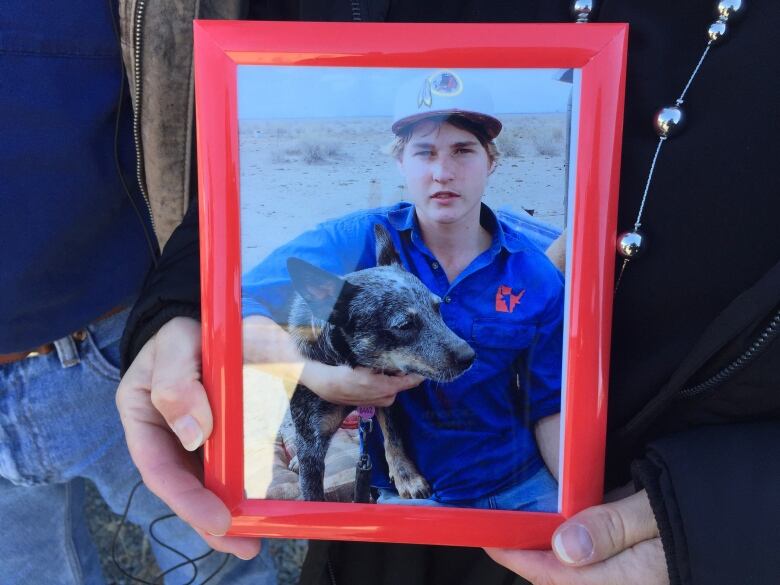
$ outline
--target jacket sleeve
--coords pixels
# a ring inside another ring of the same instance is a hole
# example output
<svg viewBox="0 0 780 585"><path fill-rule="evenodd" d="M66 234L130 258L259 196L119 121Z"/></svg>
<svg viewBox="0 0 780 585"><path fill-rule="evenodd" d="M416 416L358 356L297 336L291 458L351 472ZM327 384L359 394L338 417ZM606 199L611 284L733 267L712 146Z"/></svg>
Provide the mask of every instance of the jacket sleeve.
<svg viewBox="0 0 780 585"><path fill-rule="evenodd" d="M200 282L198 216L198 207L197 198L193 196L190 201L187 212L167 243L157 264L147 276L139 296L130 314L121 343L121 368L123 374L143 346L166 322L180 315L200 319Z"/></svg>
<svg viewBox="0 0 780 585"><path fill-rule="evenodd" d="M671 585L731 585L735 583L767 584L777 583L780 576L780 556L776 554L780 541L780 497L780 421L772 421L704 427L667 437L650 444L645 458L633 464L634 477L638 485L646 489L658 523L670 575Z"/></svg>

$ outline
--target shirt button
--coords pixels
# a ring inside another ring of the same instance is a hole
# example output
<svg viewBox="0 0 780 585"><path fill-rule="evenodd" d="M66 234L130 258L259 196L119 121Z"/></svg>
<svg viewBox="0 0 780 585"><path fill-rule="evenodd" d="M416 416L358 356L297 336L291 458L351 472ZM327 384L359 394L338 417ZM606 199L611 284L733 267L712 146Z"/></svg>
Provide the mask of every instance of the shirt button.
<svg viewBox="0 0 780 585"><path fill-rule="evenodd" d="M444 302L447 303L451 303L451 299L452 300L450 296L446 296L444 299Z"/></svg>
<svg viewBox="0 0 780 585"><path fill-rule="evenodd" d="M439 266L438 262L433 261L431 265L433 270L437 270L439 267Z"/></svg>

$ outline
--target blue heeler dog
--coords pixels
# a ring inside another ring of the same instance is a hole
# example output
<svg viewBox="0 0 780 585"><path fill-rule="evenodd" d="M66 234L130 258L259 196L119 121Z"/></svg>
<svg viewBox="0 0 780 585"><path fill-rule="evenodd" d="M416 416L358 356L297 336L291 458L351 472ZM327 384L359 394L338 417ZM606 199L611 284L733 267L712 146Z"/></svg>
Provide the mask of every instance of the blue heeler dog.
<svg viewBox="0 0 780 585"><path fill-rule="evenodd" d="M443 382L453 381L474 363L475 351L446 326L438 310L442 300L430 291L419 279L404 269L388 232L381 225L374 225L377 266L340 277L296 258L290 258L287 265L296 294L290 310L289 331L303 357L331 365L363 366L388 375L412 373ZM324 459L333 434L354 407L329 403L303 385L298 384L290 400L291 415L296 430L301 492L305 500L324 501ZM406 498L428 498L431 493L429 485L405 453L392 419L392 408L377 410L377 417L384 436L384 448L390 475L399 494Z"/></svg>

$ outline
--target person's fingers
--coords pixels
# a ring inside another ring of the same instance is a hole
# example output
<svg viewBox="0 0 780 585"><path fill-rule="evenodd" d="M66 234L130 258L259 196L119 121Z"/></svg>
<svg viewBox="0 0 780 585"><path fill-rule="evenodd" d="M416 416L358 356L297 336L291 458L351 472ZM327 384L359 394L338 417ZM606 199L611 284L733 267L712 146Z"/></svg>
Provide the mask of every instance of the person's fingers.
<svg viewBox="0 0 780 585"><path fill-rule="evenodd" d="M199 530L198 532L208 545L215 550L226 553L232 554L243 560L249 560L259 554L261 547L261 541L255 538L215 536Z"/></svg>
<svg viewBox="0 0 780 585"><path fill-rule="evenodd" d="M245 559L255 556L259 548L259 539L223 537L231 525L231 516L223 502L202 484L202 466L198 455L183 450L182 445L192 450L198 447L212 431L212 415L203 386L200 382L200 326L195 320L179 318L168 323L142 349L120 383L116 400L131 456L148 488L162 500L182 519L193 527L213 547Z"/></svg>
<svg viewBox="0 0 780 585"><path fill-rule="evenodd" d="M562 564L551 551L536 551L505 549L486 549L487 553L497 562L523 577L534 585L624 585L631 583L646 585L669 585L668 572L660 538L654 538L639 543L617 555L606 560L592 565L577 567Z"/></svg>
<svg viewBox="0 0 780 585"><path fill-rule="evenodd" d="M186 449L192 451L201 446L211 433L213 426L212 415L205 390L200 381L201 345L200 324L192 319L176 318L169 322L160 330L155 338L155 356L151 384L151 401Z"/></svg>
<svg viewBox="0 0 780 585"><path fill-rule="evenodd" d="M157 339L153 338L142 349L120 382L116 397L117 406L131 456L148 488L159 497L180 517L195 527L214 534L225 534L231 523L229 511L217 496L203 487L200 477L201 467L198 457L183 450L179 441L171 431L167 422L153 404L150 396L159 350ZM205 419L210 430L210 413ZM187 325L191 334L192 328Z"/></svg>
<svg viewBox="0 0 780 585"><path fill-rule="evenodd" d="M201 482L199 464L196 456L183 451L177 439L168 431L159 426L145 424L129 419L125 421L126 436L129 450L146 486L170 507L178 516L191 525L213 534L221 535L226 533L231 523L230 513L220 499L214 494L204 488Z"/></svg>
<svg viewBox="0 0 780 585"><path fill-rule="evenodd" d="M392 405L395 401L396 397L396 393L392 393L385 396L380 396L373 400L371 406L384 407L388 407Z"/></svg>
<svg viewBox="0 0 780 585"><path fill-rule="evenodd" d="M151 371L147 361L153 358L153 348L147 343L123 378L117 394L117 403L129 451L147 487L167 504L178 515L191 525L214 534L224 534L230 526L230 514L222 502L212 493L204 488L200 479L201 470L198 457L183 450L177 437L173 435L165 421L151 403L148 390Z"/></svg>
<svg viewBox="0 0 780 585"><path fill-rule="evenodd" d="M565 582L560 572L573 570L571 568L563 566L550 551L523 550L492 548L485 548L486 553L496 562L527 580L534 585L561 585Z"/></svg>
<svg viewBox="0 0 780 585"><path fill-rule="evenodd" d="M391 376L376 372L369 368L360 366L353 368L345 365L333 367L315 362L307 366L306 375L307 381L301 381L321 397L330 402L338 404L361 406L388 406L394 402L396 393L417 387L424 379L421 375L411 374L396 376ZM313 386L315 379L317 384Z"/></svg>
<svg viewBox="0 0 780 585"><path fill-rule="evenodd" d="M377 392L388 393L395 393L417 387L423 382L425 378L416 374L408 374L393 376L382 374L377 374L371 373L372 378L370 381L374 386L378 388Z"/></svg>
<svg viewBox="0 0 780 585"><path fill-rule="evenodd" d="M357 399L356 403L359 405L366 405L382 407L387 407L393 404L396 398L398 393L417 387L425 378L414 374L409 374L401 376L390 376L374 373L368 370L366 374L366 390Z"/></svg>
<svg viewBox="0 0 780 585"><path fill-rule="evenodd" d="M561 562L570 565L577 566L595 563L608 558L638 543L658 536L658 528L645 491L643 490L626 498L584 510L566 521L555 532L552 540L553 550Z"/></svg>
<svg viewBox="0 0 780 585"><path fill-rule="evenodd" d="M148 433L143 436L138 437L139 441L157 441L158 448L156 454L150 453L148 449L134 447L136 464L147 487L169 506L179 517L192 526L214 535L224 535L231 526L231 516L226 506L215 494L205 488L202 483L200 466L196 455L183 452L175 437L168 432L155 437L155 433Z"/></svg>
<svg viewBox="0 0 780 585"><path fill-rule="evenodd" d="M404 390L411 389L416 387L420 385L425 379L424 377L417 374L407 374L400 377L400 388Z"/></svg>

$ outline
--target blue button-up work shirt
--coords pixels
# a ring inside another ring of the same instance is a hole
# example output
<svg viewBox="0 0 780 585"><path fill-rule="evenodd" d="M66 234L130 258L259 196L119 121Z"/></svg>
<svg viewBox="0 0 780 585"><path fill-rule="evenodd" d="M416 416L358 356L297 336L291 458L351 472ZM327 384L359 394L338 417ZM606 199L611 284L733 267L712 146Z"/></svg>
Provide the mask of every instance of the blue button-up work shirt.
<svg viewBox="0 0 780 585"><path fill-rule="evenodd" d="M560 411L564 279L539 248L515 227L501 220L486 206L482 206L481 223L492 235L492 245L451 282L422 239L412 204L401 203L391 207L362 211L324 223L280 247L243 277L243 315L264 315L285 326L294 293L286 266L287 257L295 256L339 275L376 266L373 225L378 223L388 228L405 268L417 276L428 288L443 299L440 312L446 324L476 351L476 361L465 374L448 384L426 380L419 388L400 393L396 400L396 420L405 449L433 489L435 500L457 503L485 497L519 483L536 473L543 464L533 436L534 422ZM374 464L374 485L390 488L379 430L373 432L369 446Z"/></svg>

